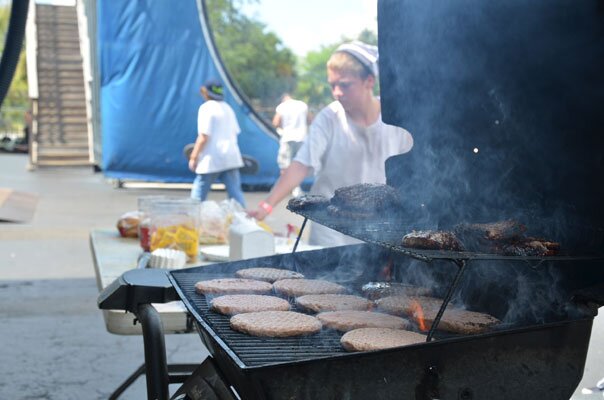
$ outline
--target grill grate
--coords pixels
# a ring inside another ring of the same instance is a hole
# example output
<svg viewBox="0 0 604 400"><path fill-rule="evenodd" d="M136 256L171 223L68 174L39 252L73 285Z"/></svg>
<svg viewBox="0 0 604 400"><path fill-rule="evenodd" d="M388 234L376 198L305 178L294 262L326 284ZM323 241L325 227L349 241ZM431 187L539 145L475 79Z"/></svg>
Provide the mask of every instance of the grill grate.
<svg viewBox="0 0 604 400"><path fill-rule="evenodd" d="M544 260L559 261L578 261L600 259L604 258L604 254L592 254L577 256L566 255L548 256L511 256L464 251L423 250L406 248L400 245L402 237L413 230L419 230L427 228L410 224L395 218L390 220L382 219L362 219L362 223L349 218L342 218L331 215L326 208L303 210L291 208L288 204L287 209L317 223L368 243L375 244L408 256L425 261L430 261L434 259L455 260L494 260L527 261L540 262Z"/></svg>
<svg viewBox="0 0 604 400"><path fill-rule="evenodd" d="M210 331L217 335L237 358L236 360L241 367L255 367L327 357L345 353L340 344L340 335L336 331L324 329L319 333L310 336L286 338L266 338L250 336L232 330L229 325L229 317L210 311L208 299L203 295L196 293L194 288L196 281L228 277L234 276L228 273L215 271L218 266L203 267L202 272L189 273L185 270L172 272L171 274L176 283L177 290L190 311L195 315L196 319L206 325L206 331ZM291 301L293 311L299 311Z"/></svg>

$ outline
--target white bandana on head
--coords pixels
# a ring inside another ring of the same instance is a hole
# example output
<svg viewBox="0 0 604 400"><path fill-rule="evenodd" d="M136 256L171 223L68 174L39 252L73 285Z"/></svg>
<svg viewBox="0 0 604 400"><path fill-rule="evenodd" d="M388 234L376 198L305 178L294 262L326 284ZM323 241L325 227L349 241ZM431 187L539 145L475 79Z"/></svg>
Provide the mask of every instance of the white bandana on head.
<svg viewBox="0 0 604 400"><path fill-rule="evenodd" d="M351 55L372 72L376 79L379 73L378 62L379 57L378 48L375 46L364 43L360 41L353 41L353 42L342 44L334 51L339 52L345 52Z"/></svg>

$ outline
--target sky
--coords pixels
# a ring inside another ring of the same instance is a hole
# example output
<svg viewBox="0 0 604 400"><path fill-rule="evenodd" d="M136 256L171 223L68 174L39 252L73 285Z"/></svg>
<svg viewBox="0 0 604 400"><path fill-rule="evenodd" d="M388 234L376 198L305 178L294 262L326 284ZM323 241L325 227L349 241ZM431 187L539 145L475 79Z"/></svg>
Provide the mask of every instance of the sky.
<svg viewBox="0 0 604 400"><path fill-rule="evenodd" d="M288 0L258 0L259 4L247 5L241 10L247 15L253 16L267 25L267 29L274 32L282 39L283 43L297 55L304 56L309 50L317 50L321 44L331 44L340 40L342 36L356 37L363 29L368 28L377 32L377 0L306 0L302 1Z"/></svg>

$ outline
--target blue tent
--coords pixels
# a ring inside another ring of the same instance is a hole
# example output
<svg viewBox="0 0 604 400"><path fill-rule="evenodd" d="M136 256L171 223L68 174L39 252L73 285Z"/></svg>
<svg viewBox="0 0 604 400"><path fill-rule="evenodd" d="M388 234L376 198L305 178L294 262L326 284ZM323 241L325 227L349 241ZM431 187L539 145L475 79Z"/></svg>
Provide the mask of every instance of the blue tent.
<svg viewBox="0 0 604 400"><path fill-rule="evenodd" d="M239 144L243 154L256 160L259 168L255 174L242 176L244 185L271 185L279 175L277 163L278 139L271 127L267 126L248 104L239 92L221 62L208 27L204 1L188 0L150 0L146 1L116 0L98 0L97 5L97 43L100 77L100 100L102 132L102 168L106 176L114 179L171 182L192 182L194 175L188 169L182 148L196 139L197 109L203 100L199 93L199 87L208 77L216 77L225 84L226 94L225 99L235 110L242 132L239 136Z"/></svg>

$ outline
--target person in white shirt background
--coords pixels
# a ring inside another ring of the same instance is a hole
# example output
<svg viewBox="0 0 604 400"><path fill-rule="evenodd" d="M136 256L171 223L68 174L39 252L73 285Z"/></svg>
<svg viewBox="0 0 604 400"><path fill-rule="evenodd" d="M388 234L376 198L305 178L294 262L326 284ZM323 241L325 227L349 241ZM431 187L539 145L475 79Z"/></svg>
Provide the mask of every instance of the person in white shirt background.
<svg viewBox="0 0 604 400"><path fill-rule="evenodd" d="M378 76L378 54L377 47L356 41L339 46L327 62L327 78L335 100L321 111L313 121L307 136L291 164L282 174L271 190L267 198L254 210L249 211L250 215L260 220L264 219L271 212L273 207L283 199L312 172L315 180L309 194L323 195L328 198L332 197L337 188L362 183L385 183L385 160L391 156L408 152L413 148L413 139L410 133L402 128L386 124L381 119L381 101L372 93ZM324 246L335 246L355 243L359 241L318 224L312 224L309 243Z"/></svg>
<svg viewBox="0 0 604 400"><path fill-rule="evenodd" d="M212 183L218 179L224 183L229 198L233 198L245 208L245 203L239 170L244 164L237 141L237 137L240 132L240 127L233 110L224 100L224 87L218 80L210 79L199 89L205 101L199 108L198 113L197 126L198 136L189 158L189 169L197 174L191 192L191 198L205 201L211 188Z"/></svg>
<svg viewBox="0 0 604 400"><path fill-rule="evenodd" d="M276 108L272 122L280 136L280 145L278 153L277 162L282 174L288 167L300 148L307 133L308 123L308 107L306 103L300 100L295 99L288 93L284 93L281 98L281 102ZM295 196L300 193L299 186L293 192Z"/></svg>

